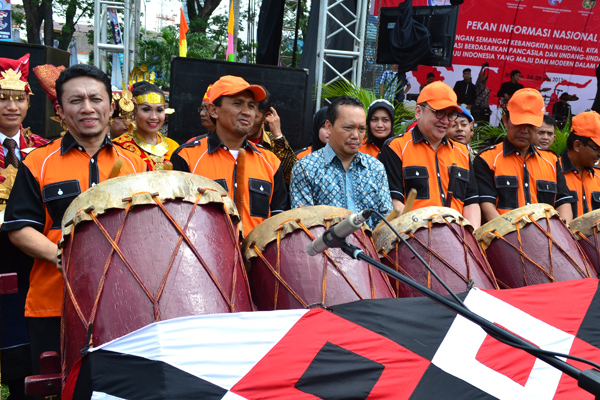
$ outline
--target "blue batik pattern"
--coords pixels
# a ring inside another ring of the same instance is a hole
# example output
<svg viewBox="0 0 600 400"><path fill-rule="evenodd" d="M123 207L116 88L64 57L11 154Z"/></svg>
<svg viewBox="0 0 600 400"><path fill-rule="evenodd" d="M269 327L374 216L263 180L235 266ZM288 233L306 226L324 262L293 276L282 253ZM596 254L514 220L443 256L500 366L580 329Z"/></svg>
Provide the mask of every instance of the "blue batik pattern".
<svg viewBox="0 0 600 400"><path fill-rule="evenodd" d="M384 166L376 159L359 151L346 172L342 163L328 143L324 148L299 160L293 167L290 188L292 208L316 205L326 205L342 207L357 212L366 209L374 209L386 216L392 209L392 205L387 178ZM374 215L368 223L373 229L380 219Z"/></svg>

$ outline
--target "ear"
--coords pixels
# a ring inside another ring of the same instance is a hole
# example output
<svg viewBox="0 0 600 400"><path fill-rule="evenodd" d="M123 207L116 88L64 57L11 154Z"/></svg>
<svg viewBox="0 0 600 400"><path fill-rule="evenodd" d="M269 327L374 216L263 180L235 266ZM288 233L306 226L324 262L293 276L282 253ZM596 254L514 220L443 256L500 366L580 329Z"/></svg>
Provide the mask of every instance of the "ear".
<svg viewBox="0 0 600 400"><path fill-rule="evenodd" d="M326 120L325 123L325 127L329 135L330 133L331 135L332 127L333 126L329 120Z"/></svg>
<svg viewBox="0 0 600 400"><path fill-rule="evenodd" d="M115 105L114 101L111 101L110 114L112 117L112 113L113 115L115 109Z"/></svg>
<svg viewBox="0 0 600 400"><path fill-rule="evenodd" d="M423 114L423 110L422 106L417 105L415 108L415 117L417 121L421 118Z"/></svg>
<svg viewBox="0 0 600 400"><path fill-rule="evenodd" d="M209 116L215 119L218 119L218 109L213 103L209 103L208 106L208 110Z"/></svg>
<svg viewBox="0 0 600 400"><path fill-rule="evenodd" d="M573 150L576 152L580 152L581 148L584 147L583 143L581 141L577 140L576 139L573 143Z"/></svg>
<svg viewBox="0 0 600 400"><path fill-rule="evenodd" d="M62 105L57 104L56 107L56 112L58 116L62 119L64 119L64 111L61 106Z"/></svg>
<svg viewBox="0 0 600 400"><path fill-rule="evenodd" d="M502 117L502 121L504 126L506 127L506 126L508 122L508 116L505 114L503 114Z"/></svg>

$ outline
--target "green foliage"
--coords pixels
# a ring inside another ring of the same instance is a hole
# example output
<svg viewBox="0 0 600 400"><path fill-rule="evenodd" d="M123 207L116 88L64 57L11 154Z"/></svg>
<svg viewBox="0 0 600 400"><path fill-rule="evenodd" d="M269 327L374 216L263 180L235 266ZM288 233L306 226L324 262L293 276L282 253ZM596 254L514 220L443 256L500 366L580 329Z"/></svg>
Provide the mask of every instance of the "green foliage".
<svg viewBox="0 0 600 400"><path fill-rule="evenodd" d="M4 384L2 384L1 387L1 394L0 399L2 400L6 400L8 399L10 394L8 386Z"/></svg>
<svg viewBox="0 0 600 400"><path fill-rule="evenodd" d="M380 98L373 90L361 88L350 82L343 80L339 80L329 85L322 86L322 99L338 97L346 95L348 96L355 97L361 101L364 107L366 113L371 103ZM406 128L415 118L414 112L408 108L403 104L395 104L395 111L394 132L395 136L406 132Z"/></svg>
<svg viewBox="0 0 600 400"><path fill-rule="evenodd" d="M562 153L566 147L567 138L570 132L571 128L571 120L570 118L562 129L555 128L555 138L552 144L549 149L558 155Z"/></svg>
<svg viewBox="0 0 600 400"><path fill-rule="evenodd" d="M18 29L22 28L26 18L25 13L20 12L16 10L16 6L14 5L13 4L12 15L12 23L14 27L15 25Z"/></svg>
<svg viewBox="0 0 600 400"><path fill-rule="evenodd" d="M470 145L474 151L478 152L490 146L498 143L502 141L506 136L506 129L502 123L498 126L494 126L488 123L483 122L479 124L475 128L475 132L472 140Z"/></svg>

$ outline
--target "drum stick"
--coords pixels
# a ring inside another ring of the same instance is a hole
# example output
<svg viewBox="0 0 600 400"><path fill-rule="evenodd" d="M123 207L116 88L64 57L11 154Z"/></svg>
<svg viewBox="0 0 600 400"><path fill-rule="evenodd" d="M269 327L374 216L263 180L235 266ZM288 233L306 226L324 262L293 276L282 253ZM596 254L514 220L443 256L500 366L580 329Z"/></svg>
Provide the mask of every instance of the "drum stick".
<svg viewBox="0 0 600 400"><path fill-rule="evenodd" d="M411 211L412 207L417 195L417 190L413 187L409 192L405 205L404 209L402 213L403 214L405 214Z"/></svg>
<svg viewBox="0 0 600 400"><path fill-rule="evenodd" d="M173 164L169 161L165 161L163 165L163 170L173 170Z"/></svg>
<svg viewBox="0 0 600 400"><path fill-rule="evenodd" d="M245 174L245 164L246 152L244 148L240 148L238 154L236 170L236 177L235 177L237 185L235 189L235 204L238 211L241 217L243 215L244 203L245 185L246 187Z"/></svg>
<svg viewBox="0 0 600 400"><path fill-rule="evenodd" d="M122 159L118 159L113 166L108 178L109 179L116 177L120 172L123 164L123 160Z"/></svg>
<svg viewBox="0 0 600 400"><path fill-rule="evenodd" d="M393 208L393 210L387 215L385 219L389 222L390 222L400 215L400 213L398 209L397 208ZM377 229L384 225L384 221L380 221L376 227L375 229Z"/></svg>

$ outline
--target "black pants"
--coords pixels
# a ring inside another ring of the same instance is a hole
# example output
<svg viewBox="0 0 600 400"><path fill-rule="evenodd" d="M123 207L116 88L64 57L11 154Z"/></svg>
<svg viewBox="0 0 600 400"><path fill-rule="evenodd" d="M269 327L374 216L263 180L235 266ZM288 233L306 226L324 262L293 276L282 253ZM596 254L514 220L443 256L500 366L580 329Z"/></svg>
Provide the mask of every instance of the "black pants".
<svg viewBox="0 0 600 400"><path fill-rule="evenodd" d="M26 320L30 343L32 362L32 368L33 374L39 374L39 358L42 353L46 351L56 351L60 356L60 317L36 318L27 317Z"/></svg>

